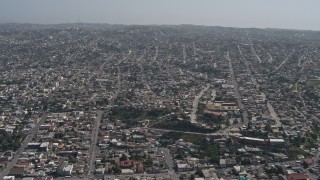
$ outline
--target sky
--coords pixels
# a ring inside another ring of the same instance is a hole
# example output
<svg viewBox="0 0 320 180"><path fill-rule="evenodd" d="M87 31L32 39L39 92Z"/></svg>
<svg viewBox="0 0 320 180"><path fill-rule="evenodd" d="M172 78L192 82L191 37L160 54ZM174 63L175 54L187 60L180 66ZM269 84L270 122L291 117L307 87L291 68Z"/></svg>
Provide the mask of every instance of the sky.
<svg viewBox="0 0 320 180"><path fill-rule="evenodd" d="M46 24L73 23L79 21L85 23L135 24L189 24L213 26L238 27L275 28L316 30L320 30L320 0L0 0L0 23L29 23Z"/></svg>

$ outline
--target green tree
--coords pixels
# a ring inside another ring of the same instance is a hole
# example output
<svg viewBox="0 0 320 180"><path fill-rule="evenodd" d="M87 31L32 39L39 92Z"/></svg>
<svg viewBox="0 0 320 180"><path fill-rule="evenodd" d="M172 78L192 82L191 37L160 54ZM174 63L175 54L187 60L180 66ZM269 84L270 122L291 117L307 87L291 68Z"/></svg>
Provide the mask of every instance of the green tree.
<svg viewBox="0 0 320 180"><path fill-rule="evenodd" d="M71 163L76 163L77 161L75 157L71 155L69 156L68 157L68 162Z"/></svg>
<svg viewBox="0 0 320 180"><path fill-rule="evenodd" d="M115 167L114 165L112 169L113 173L114 174L120 174L121 172L121 168L117 165L115 165Z"/></svg>
<svg viewBox="0 0 320 180"><path fill-rule="evenodd" d="M121 162L122 161L128 160L128 156L126 154L122 154L120 158Z"/></svg>
<svg viewBox="0 0 320 180"><path fill-rule="evenodd" d="M199 176L200 177L204 177L204 176L203 172L199 169L197 169L197 172L196 170L195 175Z"/></svg>

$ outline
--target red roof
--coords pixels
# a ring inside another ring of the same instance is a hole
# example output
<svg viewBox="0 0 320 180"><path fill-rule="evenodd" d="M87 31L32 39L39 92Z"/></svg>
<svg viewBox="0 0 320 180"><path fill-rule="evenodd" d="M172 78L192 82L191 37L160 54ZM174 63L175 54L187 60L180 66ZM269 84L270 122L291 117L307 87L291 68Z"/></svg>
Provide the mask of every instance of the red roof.
<svg viewBox="0 0 320 180"><path fill-rule="evenodd" d="M143 163L141 162L135 162L136 165L139 169L140 167L143 168Z"/></svg>
<svg viewBox="0 0 320 180"><path fill-rule="evenodd" d="M132 165L132 161L130 160L124 160L126 161L121 161L120 163L121 167L131 167Z"/></svg>
<svg viewBox="0 0 320 180"><path fill-rule="evenodd" d="M9 162L7 161L0 161L0 164L7 164Z"/></svg>
<svg viewBox="0 0 320 180"><path fill-rule="evenodd" d="M32 165L32 162L19 162L16 164L21 165Z"/></svg>
<svg viewBox="0 0 320 180"><path fill-rule="evenodd" d="M51 176L47 176L45 180L52 180L54 178Z"/></svg>
<svg viewBox="0 0 320 180"><path fill-rule="evenodd" d="M314 160L313 162L313 159L309 158L307 159L306 160L305 158L304 163L309 164L307 165L313 164Z"/></svg>
<svg viewBox="0 0 320 180"><path fill-rule="evenodd" d="M295 173L293 174L288 174L287 176L288 180L307 180L308 178L309 177L305 174L301 173Z"/></svg>

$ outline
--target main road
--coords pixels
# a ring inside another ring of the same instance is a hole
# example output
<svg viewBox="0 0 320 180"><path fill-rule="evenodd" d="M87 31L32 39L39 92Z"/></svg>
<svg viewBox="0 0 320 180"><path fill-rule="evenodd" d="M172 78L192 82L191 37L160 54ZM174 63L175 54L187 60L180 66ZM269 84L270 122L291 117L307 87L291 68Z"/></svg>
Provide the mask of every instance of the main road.
<svg viewBox="0 0 320 180"><path fill-rule="evenodd" d="M90 156L89 165L89 169L90 173L94 173L95 166L94 161L95 163L95 159L96 145L98 141L98 136L99 128L102 116L104 112L105 111L98 110L97 113L97 115L94 127L92 131L91 147L89 151Z"/></svg>
<svg viewBox="0 0 320 180"><path fill-rule="evenodd" d="M198 109L199 99L200 101L200 99L203 95L210 87L210 85L208 85L196 96L195 97L193 103L193 107L192 111L190 115L191 123L197 123L197 117L196 113Z"/></svg>
<svg viewBox="0 0 320 180"><path fill-rule="evenodd" d="M251 42L251 50L253 54L261 65L262 61L261 59L257 54L254 48L254 46Z"/></svg>
<svg viewBox="0 0 320 180"><path fill-rule="evenodd" d="M44 113L40 118L38 122L37 122L35 126L31 131L26 137L21 144L20 148L15 152L17 153L13 156L12 160L7 163L5 168L4 170L0 172L0 179L3 179L3 177L9 174L10 170L14 167L18 160L20 156L24 150L27 146L28 142L29 144L33 138L38 131L38 130L40 126L45 120L47 116L47 113Z"/></svg>
<svg viewBox="0 0 320 180"><path fill-rule="evenodd" d="M165 161L168 167L169 172L172 172L170 173L174 172L174 163L171 155L170 154L170 150L166 148L160 148L160 149L163 153Z"/></svg>
<svg viewBox="0 0 320 180"><path fill-rule="evenodd" d="M226 58L229 62L229 67L232 80L234 87L235 94L237 98L237 102L240 109L241 110L242 110L243 123L246 124L249 122L248 118L248 114L244 107L244 105L243 105L241 96L239 92L239 88L237 82L235 78L234 70L233 68L232 61L229 55L229 51L226 56Z"/></svg>
<svg viewBox="0 0 320 180"><path fill-rule="evenodd" d="M270 114L273 119L275 120L276 124L277 127L281 127L281 123L280 119L275 111L273 107L269 101L267 101L267 106Z"/></svg>
<svg viewBox="0 0 320 180"><path fill-rule="evenodd" d="M126 60L130 55L133 52L130 50L127 56L124 57L117 65L117 87L116 91L109 99L110 105L108 106L113 106L114 104L114 100L117 99L118 96L121 90L121 73L120 64Z"/></svg>
<svg viewBox="0 0 320 180"><path fill-rule="evenodd" d="M284 62L280 62L282 63L277 67L275 69L273 72L274 73L278 71L280 68L281 70L281 68L289 59L290 57L291 59L292 55L295 51L294 48L288 56L287 54L287 57L282 61Z"/></svg>
<svg viewBox="0 0 320 180"><path fill-rule="evenodd" d="M239 45L238 44L238 49L242 59L243 60L247 70L247 72L251 78L252 81L257 91L261 93L265 98L267 96L262 92L261 92L259 88L259 84L254 76L252 71L250 67L250 64L246 59L243 54ZM272 118L275 120L277 128L282 126L280 119L274 109L271 103L266 99L267 103L268 110ZM290 56L292 55L288 55L287 60Z"/></svg>

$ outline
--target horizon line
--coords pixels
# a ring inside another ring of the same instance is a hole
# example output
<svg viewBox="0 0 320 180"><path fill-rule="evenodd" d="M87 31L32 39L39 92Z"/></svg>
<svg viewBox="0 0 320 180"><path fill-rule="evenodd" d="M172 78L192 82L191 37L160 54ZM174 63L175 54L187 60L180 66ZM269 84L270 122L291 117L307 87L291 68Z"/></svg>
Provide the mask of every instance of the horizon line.
<svg viewBox="0 0 320 180"><path fill-rule="evenodd" d="M114 25L133 26L181 26L185 25L196 26L202 27L200 26L207 27L215 27L230 28L249 29L258 29L265 30L269 29L280 30L302 31L312 31L319 32L320 30L320 29L305 29L295 28L297 29L292 28L288 28L270 27L253 27L255 26L249 27L243 27L229 26L213 25L193 24L145 24L131 23L133 24L118 23L98 22L72 22L52 23L39 23L21 22L0 22L0 25L11 24L20 24L39 25L58 25L77 24L95 24L104 25L102 24L109 25Z"/></svg>

